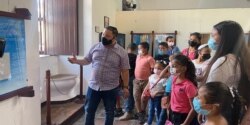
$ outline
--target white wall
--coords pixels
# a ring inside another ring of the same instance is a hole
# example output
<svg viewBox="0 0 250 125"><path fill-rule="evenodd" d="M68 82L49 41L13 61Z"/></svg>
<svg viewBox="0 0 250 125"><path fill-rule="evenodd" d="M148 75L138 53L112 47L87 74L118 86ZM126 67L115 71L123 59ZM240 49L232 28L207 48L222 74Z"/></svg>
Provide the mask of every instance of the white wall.
<svg viewBox="0 0 250 125"><path fill-rule="evenodd" d="M1 0L0 9L2 11L8 11L10 12L14 10L14 7L24 8L28 8L30 11L32 15L32 19L30 20L26 20L25 23L26 37L27 59L27 70L28 80L29 78L28 84L29 86L33 86L35 91L35 97L30 98L26 98L16 97L0 102L0 119L1 125L40 125L41 123L40 99L39 84L39 79L40 75L39 66L38 39L37 16L37 7L36 0Z"/></svg>
<svg viewBox="0 0 250 125"><path fill-rule="evenodd" d="M94 29L96 27L94 26L99 26L101 31L102 32L104 28L104 16L105 16L109 17L110 23L109 21L109 25L114 26L116 25L116 12L122 9L118 6L118 2L119 4L121 0L91 0L93 1L92 4L93 5L92 12L92 28L93 38L93 42L99 42L98 35L99 37L98 33L96 33Z"/></svg>
<svg viewBox="0 0 250 125"><path fill-rule="evenodd" d="M116 24L120 32L126 33L126 43L130 42L130 31L132 30L135 32L150 32L153 30L156 32L174 32L176 29L178 33L177 38L177 45L182 49L187 46L187 42L190 33L195 31L203 33L209 33L214 25L219 22L225 20L234 20L240 23L246 33L250 30L250 19L249 15L250 11L250 8L246 8L244 9L208 9L186 10L173 10L151 11L123 11L117 13L116 20Z"/></svg>
<svg viewBox="0 0 250 125"><path fill-rule="evenodd" d="M138 10L158 10L181 9L206 9L225 8L249 8L250 4L250 0L136 0L138 5L137 11Z"/></svg>
<svg viewBox="0 0 250 125"><path fill-rule="evenodd" d="M99 33L95 33L95 26L99 26L100 28L100 32L102 32L104 28L104 16L108 16L110 20L110 25L115 26L116 26L116 12L121 9L121 0L79 0L79 5L78 3L79 11L79 42L79 48L80 52L78 58L83 58L89 51L92 46L98 42L99 42ZM71 64L67 61L68 56L59 56L58 59L58 73L70 73L79 75L79 65L75 65ZM84 83L83 90L84 94L85 94L88 86L88 82L91 76L91 64L83 67L83 85Z"/></svg>
<svg viewBox="0 0 250 125"><path fill-rule="evenodd" d="M78 3L78 15L79 47L79 54L78 58L83 58L89 51L91 47L99 41L98 36L99 38L99 34L94 31L95 26L99 26L101 33L104 28L104 16L108 16L110 19L110 25L115 26L116 15L116 11L121 10L121 0L79 0ZM40 58L41 62L41 67L40 65L41 71L40 80L42 85L40 86L43 88L45 87L44 82L44 74L47 69L50 69L52 74L63 74L67 73L80 75L79 72L80 70L79 65L70 64L67 59L70 56L47 56L49 57L44 57ZM87 65L89 66L84 66L83 71L83 85L84 83L83 90L84 94L85 94L88 86L88 82L91 76L91 65ZM41 100L42 102L45 101L44 95ZM45 93L45 90L42 92Z"/></svg>

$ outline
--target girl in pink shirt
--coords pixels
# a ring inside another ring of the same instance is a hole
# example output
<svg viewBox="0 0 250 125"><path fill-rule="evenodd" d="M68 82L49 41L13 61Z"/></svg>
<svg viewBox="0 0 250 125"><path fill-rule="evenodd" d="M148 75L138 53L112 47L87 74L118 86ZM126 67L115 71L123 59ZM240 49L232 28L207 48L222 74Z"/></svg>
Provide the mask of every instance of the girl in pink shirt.
<svg viewBox="0 0 250 125"><path fill-rule="evenodd" d="M193 108L192 102L197 93L197 85L194 65L191 60L187 57L183 55L176 55L172 61L171 60L172 65L170 68L170 72L174 75L172 87L171 92L170 106L172 111L172 115L171 120L174 125L178 125L182 124L183 125L198 125L198 122L196 118L196 114Z"/></svg>

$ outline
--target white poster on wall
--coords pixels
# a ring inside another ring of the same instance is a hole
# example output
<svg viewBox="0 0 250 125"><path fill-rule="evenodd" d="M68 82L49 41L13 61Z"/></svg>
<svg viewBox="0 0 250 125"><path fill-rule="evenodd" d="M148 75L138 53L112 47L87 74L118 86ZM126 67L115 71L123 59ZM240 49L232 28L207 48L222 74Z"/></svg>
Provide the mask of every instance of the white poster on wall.
<svg viewBox="0 0 250 125"><path fill-rule="evenodd" d="M11 78L10 67L10 57L9 53L5 53L3 57L1 58L0 59L0 80L6 80Z"/></svg>

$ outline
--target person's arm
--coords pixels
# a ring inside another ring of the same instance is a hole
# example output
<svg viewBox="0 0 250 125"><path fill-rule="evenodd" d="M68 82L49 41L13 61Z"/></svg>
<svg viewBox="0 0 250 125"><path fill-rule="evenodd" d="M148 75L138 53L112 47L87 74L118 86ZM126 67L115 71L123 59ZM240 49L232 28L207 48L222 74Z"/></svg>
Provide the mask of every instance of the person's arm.
<svg viewBox="0 0 250 125"><path fill-rule="evenodd" d="M121 75L123 82L123 86L122 84L123 88L128 88L129 78L129 70L128 69L124 69L121 71Z"/></svg>
<svg viewBox="0 0 250 125"><path fill-rule="evenodd" d="M81 59L77 59L75 55L74 54L72 58L68 58L68 61L73 64L86 65L90 64L91 62L86 59L87 58Z"/></svg>
<svg viewBox="0 0 250 125"><path fill-rule="evenodd" d="M166 66L168 67L165 67L163 71L160 73L159 77L156 81L156 85L162 78L166 77L166 75L170 67L171 66Z"/></svg>
<svg viewBox="0 0 250 125"><path fill-rule="evenodd" d="M122 53L121 58L120 64L121 72L121 77L123 81L123 90L124 96L126 99L129 95L128 85L129 83L129 71L130 67L128 55L124 50L124 53Z"/></svg>
<svg viewBox="0 0 250 125"><path fill-rule="evenodd" d="M189 125L197 113L195 111L193 105L193 99L197 94L197 89L194 85L193 86L191 82L190 84L186 86L185 92L187 96L189 99L189 105L191 106L191 110L189 112L187 117L183 123L181 124L184 125Z"/></svg>
<svg viewBox="0 0 250 125"><path fill-rule="evenodd" d="M85 59L77 59L75 55L74 54L72 58L71 59L69 56L68 61L73 64L86 65L90 64L92 61L92 56L93 54L92 53L94 49L96 46L96 45L93 46L92 47L88 53L84 58Z"/></svg>
<svg viewBox="0 0 250 125"><path fill-rule="evenodd" d="M193 107L193 103L191 102L193 102L193 98L188 100L190 101L189 102L191 106L191 110L189 112L187 117L183 123L180 125L190 125L191 121L192 121L196 114L196 113Z"/></svg>
<svg viewBox="0 0 250 125"><path fill-rule="evenodd" d="M153 75L154 64L155 66L155 61L153 57L151 57L150 56L149 61L151 72Z"/></svg>
<svg viewBox="0 0 250 125"><path fill-rule="evenodd" d="M121 75L123 82L123 86L122 84L123 89L123 93L125 98L127 98L129 95L128 85L129 83L129 70L128 69L124 69L121 71Z"/></svg>
<svg viewBox="0 0 250 125"><path fill-rule="evenodd" d="M163 98L162 96L161 103L161 107L164 109L169 109L170 107L170 96L164 96Z"/></svg>
<svg viewBox="0 0 250 125"><path fill-rule="evenodd" d="M147 96L149 96L146 94L148 94L149 91L150 93L150 83L148 82L142 93L142 97ZM148 92L147 92L147 91L148 91Z"/></svg>

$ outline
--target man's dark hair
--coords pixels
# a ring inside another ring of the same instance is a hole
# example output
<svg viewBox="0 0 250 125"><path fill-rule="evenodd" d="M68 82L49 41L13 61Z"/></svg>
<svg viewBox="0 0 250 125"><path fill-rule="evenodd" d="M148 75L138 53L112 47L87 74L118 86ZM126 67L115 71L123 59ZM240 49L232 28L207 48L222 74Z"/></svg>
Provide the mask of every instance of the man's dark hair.
<svg viewBox="0 0 250 125"><path fill-rule="evenodd" d="M127 48L127 49L131 49L133 51L137 50L137 45L134 43L132 43L128 45Z"/></svg>
<svg viewBox="0 0 250 125"><path fill-rule="evenodd" d="M148 50L146 51L149 51L149 44L146 42L142 42L138 45L140 45L144 48Z"/></svg>
<svg viewBox="0 0 250 125"><path fill-rule="evenodd" d="M196 32L192 33L191 32L190 36L196 36L197 37L199 41L201 41L201 37L202 38L200 33Z"/></svg>
<svg viewBox="0 0 250 125"><path fill-rule="evenodd" d="M116 38L118 34L118 31L116 27L111 26L107 26L105 29L112 31L113 34Z"/></svg>
<svg viewBox="0 0 250 125"><path fill-rule="evenodd" d="M160 45L165 47L168 48L168 44L165 42L161 42L161 44L160 42L158 46L160 46Z"/></svg>
<svg viewBox="0 0 250 125"><path fill-rule="evenodd" d="M172 36L168 36L167 38L166 36L166 40L167 42L169 38L170 39L175 38Z"/></svg>

